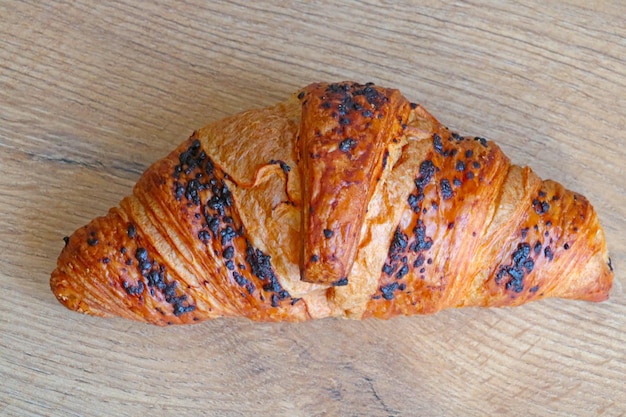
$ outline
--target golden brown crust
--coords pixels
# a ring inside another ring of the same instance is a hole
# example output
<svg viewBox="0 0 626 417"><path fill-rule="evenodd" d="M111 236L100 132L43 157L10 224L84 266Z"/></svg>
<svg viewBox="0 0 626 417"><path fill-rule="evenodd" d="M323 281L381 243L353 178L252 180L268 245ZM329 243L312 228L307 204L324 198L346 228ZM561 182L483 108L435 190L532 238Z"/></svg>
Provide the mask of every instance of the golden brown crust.
<svg viewBox="0 0 626 417"><path fill-rule="evenodd" d="M241 316L263 321L296 321L333 316L360 318L432 313L447 308L469 306L513 306L550 296L601 302L608 297L613 277L602 229L588 200L552 181L542 181L529 169L513 165L497 146L482 138L462 137L445 128L421 106L411 104L396 91L348 82L335 84L313 84L284 102L269 108L250 111L216 122L198 131L165 158L152 165L139 180L132 194L104 217L97 218L68 238L50 282L56 297L70 309L98 316L119 316L160 325L190 323L223 316Z"/></svg>
<svg viewBox="0 0 626 417"><path fill-rule="evenodd" d="M303 209L302 214L302 232L304 241L301 258L303 281L327 284L346 285L356 255L358 240L365 216L366 208L388 162L392 145L399 147L400 139L410 110L408 101L396 90L385 89L371 85L344 82L335 84L318 83L305 88L299 95L302 101L302 117L299 135L300 163L302 174Z"/></svg>

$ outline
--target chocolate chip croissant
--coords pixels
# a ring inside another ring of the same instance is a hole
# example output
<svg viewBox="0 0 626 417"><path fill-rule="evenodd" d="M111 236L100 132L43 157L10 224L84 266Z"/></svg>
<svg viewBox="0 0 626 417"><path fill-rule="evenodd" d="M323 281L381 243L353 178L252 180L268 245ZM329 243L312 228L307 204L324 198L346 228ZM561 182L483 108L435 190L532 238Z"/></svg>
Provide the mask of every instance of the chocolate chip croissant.
<svg viewBox="0 0 626 417"><path fill-rule="evenodd" d="M552 181L541 181L530 168L513 165L497 146L484 138L462 136L445 128L421 106L410 102L397 91L364 83L314 83L273 107L248 111L211 124L198 131L165 158L152 165L140 178L132 193L106 215L79 229L66 240L50 285L58 300L71 310L98 316L118 316L160 325L189 323L225 316L241 316L260 321L297 321L334 316L357 319L433 313L446 308L472 306L514 306L549 296L600 302L606 299L614 279L602 229L588 200Z"/></svg>

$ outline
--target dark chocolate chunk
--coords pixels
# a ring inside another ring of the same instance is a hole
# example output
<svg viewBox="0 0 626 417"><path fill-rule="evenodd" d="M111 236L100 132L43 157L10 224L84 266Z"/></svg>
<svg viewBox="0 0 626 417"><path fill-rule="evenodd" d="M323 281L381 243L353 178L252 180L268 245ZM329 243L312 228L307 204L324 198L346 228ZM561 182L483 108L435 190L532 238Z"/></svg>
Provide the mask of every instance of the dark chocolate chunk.
<svg viewBox="0 0 626 417"><path fill-rule="evenodd" d="M347 138L345 139L339 143L338 148L340 151L344 152L348 152L354 148L357 144L356 140L352 138Z"/></svg>
<svg viewBox="0 0 626 417"><path fill-rule="evenodd" d="M448 179L442 179L440 182L440 187L443 199L447 200L453 197L453 193L451 185Z"/></svg>
<svg viewBox="0 0 626 417"><path fill-rule="evenodd" d="M216 237L219 229L220 221L218 217L208 217L207 220L209 229L212 231L214 236Z"/></svg>
<svg viewBox="0 0 626 417"><path fill-rule="evenodd" d="M185 313L195 311L196 307L195 305L186 305L186 306L181 303L173 303L173 311L174 315L179 316Z"/></svg>
<svg viewBox="0 0 626 417"><path fill-rule="evenodd" d="M421 199L420 196L414 194L410 194L408 198L408 202L409 206L413 212L419 213L420 209L420 205L418 204L422 201L423 197L423 194L421 194Z"/></svg>
<svg viewBox="0 0 626 417"><path fill-rule="evenodd" d="M398 289L399 284L398 282L394 282L392 283L387 285L380 288L380 289L382 293L382 297L387 300L390 300L394 298L394 291Z"/></svg>
<svg viewBox="0 0 626 417"><path fill-rule="evenodd" d="M478 141L479 141L482 146L487 147L487 140L485 138L481 137L475 137L474 139Z"/></svg>
<svg viewBox="0 0 626 417"><path fill-rule="evenodd" d="M443 146L441 138L437 133L434 133L433 136L433 146L436 152L442 155L444 155Z"/></svg>
<svg viewBox="0 0 626 417"><path fill-rule="evenodd" d="M177 201L180 201L185 192L185 187L179 183L177 182L174 183L175 188L174 193L175 193L175 197Z"/></svg>
<svg viewBox="0 0 626 417"><path fill-rule="evenodd" d="M135 258L139 261L146 261L147 259L148 254L146 249L142 247L138 247L135 253Z"/></svg>
<svg viewBox="0 0 626 417"><path fill-rule="evenodd" d="M333 286L343 286L348 285L348 278L346 277L344 277L332 283Z"/></svg>
<svg viewBox="0 0 626 417"><path fill-rule="evenodd" d="M419 177L415 181L417 187L422 187L429 183L435 172L435 166L431 160L424 160L420 165L419 171L420 173Z"/></svg>
<svg viewBox="0 0 626 417"><path fill-rule="evenodd" d="M244 276L237 272L233 272L233 278L234 278L236 283L241 286L245 286L250 282Z"/></svg>
<svg viewBox="0 0 626 417"><path fill-rule="evenodd" d="M402 251L407 247L408 243L408 239L407 235L403 234L398 227L394 233L390 247L389 252L390 256L398 253Z"/></svg>
<svg viewBox="0 0 626 417"><path fill-rule="evenodd" d="M291 167L288 164L281 160L271 160L270 159L269 164L278 164L286 175L288 173L291 171Z"/></svg>
<svg viewBox="0 0 626 417"><path fill-rule="evenodd" d="M527 273L533 272L532 271L534 267L534 263L533 259L529 258L524 261L523 266L526 270Z"/></svg>
<svg viewBox="0 0 626 417"><path fill-rule="evenodd" d="M432 247L433 242L431 237L426 236L426 230L423 220L419 219L416 226L413 231L417 241L416 250L418 251L427 250Z"/></svg>
<svg viewBox="0 0 626 417"><path fill-rule="evenodd" d="M386 167L389 155L389 151L387 150L386 149L383 156L382 167L384 170Z"/></svg>
<svg viewBox="0 0 626 417"><path fill-rule="evenodd" d="M234 247L232 246L228 246L225 248L224 249L222 254L225 259L232 259L234 255Z"/></svg>
<svg viewBox="0 0 626 417"><path fill-rule="evenodd" d="M544 254L546 258L552 261L554 257L554 255L550 247L548 245L544 250Z"/></svg>
<svg viewBox="0 0 626 417"><path fill-rule="evenodd" d="M277 294L272 294L271 299L271 306L274 307L278 307L279 305L279 298Z"/></svg>
<svg viewBox="0 0 626 417"><path fill-rule="evenodd" d="M207 243L210 239L210 233L206 230L200 230L198 233L198 237L203 243Z"/></svg>
<svg viewBox="0 0 626 417"><path fill-rule="evenodd" d="M123 281L122 285L124 289L128 295L138 295L142 293L144 289L144 284L142 281L138 281L136 285L134 286L128 282L127 281Z"/></svg>
<svg viewBox="0 0 626 417"><path fill-rule="evenodd" d="M235 230L230 226L226 226L225 228L221 229L220 234L222 238L221 241L222 245L225 245L231 242L231 241L237 234Z"/></svg>
<svg viewBox="0 0 626 417"><path fill-rule="evenodd" d="M148 281L148 286L157 288L158 289L162 291L166 288L166 284L164 278L164 274L161 272L157 270L153 270L148 273L146 277Z"/></svg>
<svg viewBox="0 0 626 417"><path fill-rule="evenodd" d="M536 213L540 215L544 214L549 210L550 206L548 202L537 200L539 199L534 199L532 203L533 203L533 208L535 209Z"/></svg>
<svg viewBox="0 0 626 417"><path fill-rule="evenodd" d="M520 243L515 251L512 256L513 263L517 266L518 266L527 258L530 253L531 248L529 244L525 243Z"/></svg>
<svg viewBox="0 0 626 417"><path fill-rule="evenodd" d="M409 268L407 265L403 265L395 275L396 279L401 279L409 272Z"/></svg>
<svg viewBox="0 0 626 417"><path fill-rule="evenodd" d="M392 265L386 263L383 265L382 272L385 273L387 275L392 275L395 269Z"/></svg>

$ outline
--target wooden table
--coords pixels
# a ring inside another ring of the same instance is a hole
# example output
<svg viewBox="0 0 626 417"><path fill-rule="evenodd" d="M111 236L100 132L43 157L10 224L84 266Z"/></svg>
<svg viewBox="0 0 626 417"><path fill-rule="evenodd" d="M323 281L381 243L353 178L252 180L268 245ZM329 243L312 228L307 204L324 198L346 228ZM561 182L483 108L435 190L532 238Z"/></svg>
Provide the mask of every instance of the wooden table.
<svg viewBox="0 0 626 417"><path fill-rule="evenodd" d="M287 7L283 2L186 2L14 1L0 0L0 345L0 414L11 416L265 416L422 416L549 415L614 416L626 414L626 182L626 7L624 1L432 1L401 5L394 2L304 2ZM450 128L469 134L486 136L498 142L512 160L589 197L602 219L617 276L610 300L600 304L550 299L513 309L465 309L428 316L364 322L329 319L301 324L256 324L243 319L223 319L194 326L162 328L121 320L96 319L70 312L57 303L47 285L64 237L126 196L144 169L204 124L245 109L272 104L312 81L348 79L400 88L408 98L421 103Z"/></svg>

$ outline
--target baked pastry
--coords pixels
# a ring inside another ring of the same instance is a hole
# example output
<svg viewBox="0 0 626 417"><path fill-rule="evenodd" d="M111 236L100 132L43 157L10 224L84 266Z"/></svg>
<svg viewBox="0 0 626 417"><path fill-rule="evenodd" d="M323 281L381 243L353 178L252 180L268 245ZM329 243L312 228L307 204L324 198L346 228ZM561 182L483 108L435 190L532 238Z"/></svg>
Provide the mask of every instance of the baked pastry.
<svg viewBox="0 0 626 417"><path fill-rule="evenodd" d="M473 306L515 306L550 296L599 302L607 298L614 277L601 226L588 200L553 181L541 181L530 168L513 165L496 144L483 138L462 136L445 128L421 106L410 102L398 91L369 84L345 82L311 84L276 106L248 111L213 123L197 131L168 156L152 165L140 178L131 196L66 239L50 284L58 300L71 310L98 316L118 316L160 325L190 323L225 316L241 316L260 321L297 321L335 316L359 319L433 313L446 308Z"/></svg>

